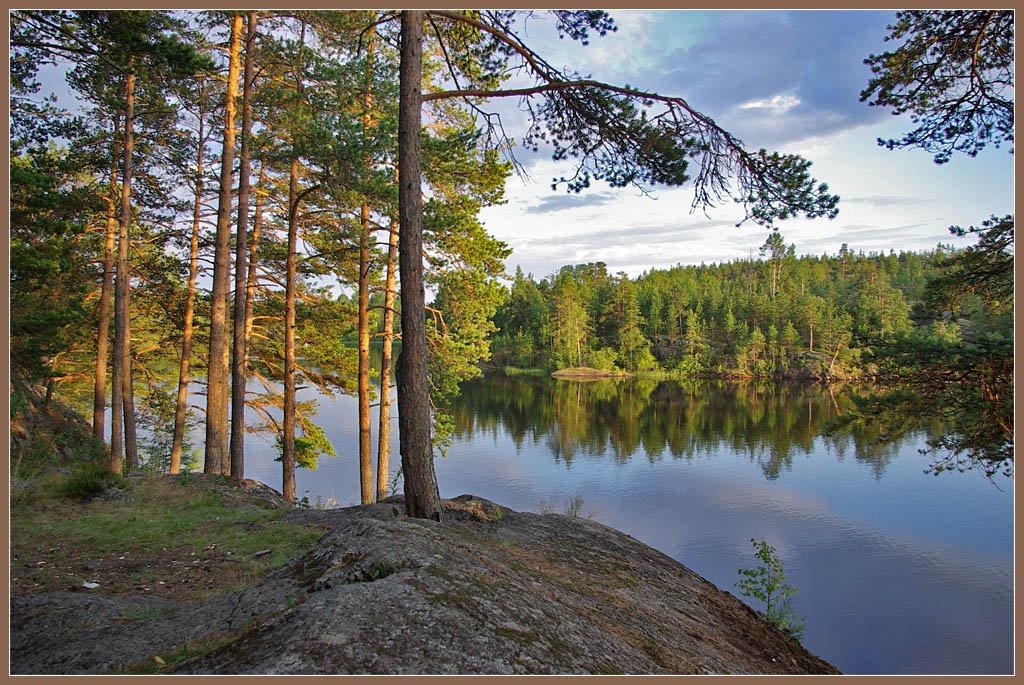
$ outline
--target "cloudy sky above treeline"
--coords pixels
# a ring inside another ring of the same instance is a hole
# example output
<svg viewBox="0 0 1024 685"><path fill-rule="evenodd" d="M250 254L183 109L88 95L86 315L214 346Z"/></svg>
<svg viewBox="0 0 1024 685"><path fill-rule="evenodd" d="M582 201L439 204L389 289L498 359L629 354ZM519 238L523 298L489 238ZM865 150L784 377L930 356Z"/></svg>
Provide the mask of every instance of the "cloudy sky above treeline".
<svg viewBox="0 0 1024 685"><path fill-rule="evenodd" d="M786 242L796 244L797 254L835 254L845 242L853 251L930 250L938 244L967 244L947 233L950 225L977 225L991 214L1011 213L1013 206L1013 157L1007 149L987 149L974 159L961 156L940 167L922 150L889 151L877 145L876 139L898 137L912 128L908 119L858 101L871 75L862 60L891 46L883 41L895 13L887 11L612 11L619 31L584 45L553 35L549 22L538 16L528 24L527 42L553 66L591 75L594 79L682 97L756 150L761 147L802 155L813 162L811 173L841 197L839 216L833 220L790 220L777 224ZM483 218L488 230L515 250L507 262L510 274L518 267L540 279L567 264L604 261L612 273L623 271L633 276L649 269L756 257L767 230L750 222L736 228L743 210L728 203L708 213L691 213L692 188L656 189L652 198L631 189L613 189L598 181L580 195L551 189L551 179L573 174L571 163L519 152L529 178L512 177L507 184L506 204L484 210ZM509 134L521 138L526 122L504 102L498 104Z"/></svg>

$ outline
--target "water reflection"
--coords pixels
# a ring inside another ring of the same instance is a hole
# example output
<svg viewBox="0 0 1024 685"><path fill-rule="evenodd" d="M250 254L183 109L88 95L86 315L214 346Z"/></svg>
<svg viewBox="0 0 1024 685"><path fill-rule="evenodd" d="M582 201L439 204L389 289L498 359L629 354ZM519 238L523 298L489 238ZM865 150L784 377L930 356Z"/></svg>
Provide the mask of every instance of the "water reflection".
<svg viewBox="0 0 1024 685"><path fill-rule="evenodd" d="M994 485L978 473L929 475L920 432L880 447L878 428L859 424L843 433L825 434L830 421L854 406L849 391L775 384L608 381L580 384L547 378L490 376L467 384L454 409L456 435L446 457L435 460L442 497L471 493L519 510L538 511L543 505L581 495L583 511L679 560L724 590L733 590L739 568L751 567L750 537L766 538L785 562L788 582L799 589L795 608L807 620L806 646L848 673L1010 673L1013 668L1013 479ZM357 423L354 397L322 398L319 420L339 456L297 476L299 492L348 505L358 502ZM279 488L280 466L256 439L248 444L251 475ZM393 433L392 452L398 454L397 435Z"/></svg>
<svg viewBox="0 0 1024 685"><path fill-rule="evenodd" d="M496 375L465 384L454 410L457 437L465 439L478 434L506 433L516 446L543 443L556 461L570 467L576 458L610 458L623 464L636 456L654 463L668 457L674 460L716 456L726 449L759 465L766 479L773 480L792 468L794 456L812 454L816 438L822 437L841 461L851 447L856 460L869 464L874 477L879 479L898 452L898 445L881 443L879 430L870 425L857 425L829 435L824 431L831 421L854 406L850 394L819 386L765 383L691 382L640 380L611 380L596 382L552 381L546 378Z"/></svg>

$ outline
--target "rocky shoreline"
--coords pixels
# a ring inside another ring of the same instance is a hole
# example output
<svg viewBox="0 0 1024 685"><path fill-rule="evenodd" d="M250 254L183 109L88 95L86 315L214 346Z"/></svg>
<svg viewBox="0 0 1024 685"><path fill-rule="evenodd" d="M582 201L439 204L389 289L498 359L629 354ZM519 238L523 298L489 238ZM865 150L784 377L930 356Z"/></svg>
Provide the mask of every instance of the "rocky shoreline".
<svg viewBox="0 0 1024 685"><path fill-rule="evenodd" d="M760 619L749 607L667 556L606 525L565 515L520 513L467 494L446 502L447 520L438 522L406 518L400 497L373 505L331 510L295 510L287 518L324 525L328 531L313 549L268 575L255 586L199 604L149 597L105 596L75 592L55 592L13 599L11 609L11 672L17 674L144 672L207 674L432 674L621 673L726 674L839 673L833 666L806 651L796 640Z"/></svg>

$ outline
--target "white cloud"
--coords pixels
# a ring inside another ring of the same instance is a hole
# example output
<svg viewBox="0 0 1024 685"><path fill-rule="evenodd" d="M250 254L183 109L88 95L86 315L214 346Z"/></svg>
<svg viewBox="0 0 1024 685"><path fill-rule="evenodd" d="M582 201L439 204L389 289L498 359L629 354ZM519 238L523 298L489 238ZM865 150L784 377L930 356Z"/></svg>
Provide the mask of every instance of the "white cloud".
<svg viewBox="0 0 1024 685"><path fill-rule="evenodd" d="M780 115L793 108L801 104L801 100L796 96L789 94L781 94L765 99L760 99L750 100L740 104L738 108L743 110L758 109L765 109L770 110L776 115Z"/></svg>

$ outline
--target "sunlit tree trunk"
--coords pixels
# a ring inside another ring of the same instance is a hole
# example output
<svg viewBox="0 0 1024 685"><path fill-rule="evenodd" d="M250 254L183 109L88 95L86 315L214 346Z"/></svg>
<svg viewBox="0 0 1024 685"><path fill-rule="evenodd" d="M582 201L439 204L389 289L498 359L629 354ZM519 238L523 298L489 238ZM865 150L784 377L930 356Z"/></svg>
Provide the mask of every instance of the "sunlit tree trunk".
<svg viewBox="0 0 1024 685"><path fill-rule="evenodd" d="M227 83L223 148L212 289L208 373L205 453L204 471L208 473L224 473L230 469L228 454L228 383L229 349L227 334L227 302L230 284L231 260L230 247L230 230L232 182L232 169L234 158L237 85L240 68L240 50L242 19L240 13L231 17L231 34Z"/></svg>
<svg viewBox="0 0 1024 685"><path fill-rule="evenodd" d="M370 205L365 199L361 206L361 226L359 238L358 309L358 382L359 463L361 504L371 504L374 500L373 470L371 457L370 372L369 292L370 288L370 243L372 236L370 220ZM366 88L363 100L363 135L368 137L371 124L372 97L371 93L372 77L373 33L369 37ZM368 153L363 162L368 173L372 161Z"/></svg>
<svg viewBox="0 0 1024 685"><path fill-rule="evenodd" d="M431 411L428 378L428 353L425 323L425 300L422 257L422 202L420 137L421 133L423 11L406 9L402 13L401 36L399 130L399 263L402 305L402 349L398 365L398 393L401 453L406 509L410 517L441 520L442 508L434 467L431 437Z"/></svg>
<svg viewBox="0 0 1024 685"><path fill-rule="evenodd" d="M253 323L253 306L257 282L258 250L262 220L262 206L263 196L261 192L263 187L266 168L266 161L262 160L256 190L255 207L254 212L252 238L249 247L249 259L247 273L245 309L244 319L245 323L245 342L247 351L251 338Z"/></svg>
<svg viewBox="0 0 1024 685"><path fill-rule="evenodd" d="M364 202L361 208L361 221L359 259L358 294L358 403L360 491L362 504L371 504L374 500L373 472L371 455L370 370L370 341L369 326L370 214L369 204Z"/></svg>
<svg viewBox="0 0 1024 685"><path fill-rule="evenodd" d="M130 387L130 376L126 378L129 369L124 362L131 354L127 351L129 330L128 294L129 290L129 231L131 216L131 205L132 155L134 144L134 132L133 128L135 77L133 70L134 60L130 58L125 83L125 121L122 146L123 152L123 167L115 297L115 334L112 358L112 430L109 469L116 473L122 473L124 452L127 446L134 443L134 436L127 436L134 424L125 420L124 412L126 404L125 393L126 386Z"/></svg>
<svg viewBox="0 0 1024 685"><path fill-rule="evenodd" d="M180 470L187 411L188 385L190 381L189 371L193 333L194 309L198 267L198 249L201 217L204 164L205 130L205 90L200 87L198 119L199 120L195 191L190 249L189 272L185 306L181 355L176 403L175 420L169 469L170 474L177 474Z"/></svg>
<svg viewBox="0 0 1024 685"><path fill-rule="evenodd" d="M296 317L295 307L296 295L296 263L298 208L298 185L299 161L294 156L290 164L289 186L289 210L286 267L285 313L284 386L283 408L282 493L285 499L290 502L295 502L295 464L296 386L295 374L296 368L295 337Z"/></svg>
<svg viewBox="0 0 1024 685"><path fill-rule="evenodd" d="M258 14L250 10L247 21L246 50L243 84L242 131L238 202L238 221L236 235L234 309L233 317L234 331L233 337L230 452L230 472L233 480L241 481L244 477L245 398L247 366L246 307L249 254L248 249L248 213L250 178L250 156L252 117L252 104L251 99L254 74L255 44Z"/></svg>
<svg viewBox="0 0 1024 685"><path fill-rule="evenodd" d="M385 293L383 320L382 353L380 380L379 426L378 435L377 490L377 499L385 499L388 495L390 448L391 368L394 333L395 276L398 247L398 226L393 222L389 231L389 243L386 270Z"/></svg>
<svg viewBox="0 0 1024 685"><path fill-rule="evenodd" d="M116 193L117 185L117 147L115 143L113 150L109 186L106 201L106 225L103 264L103 278L98 309L98 321L92 431L95 438L105 440L106 376L109 359L109 330L113 285L115 248L118 229ZM114 138L116 140L119 128L115 119Z"/></svg>

